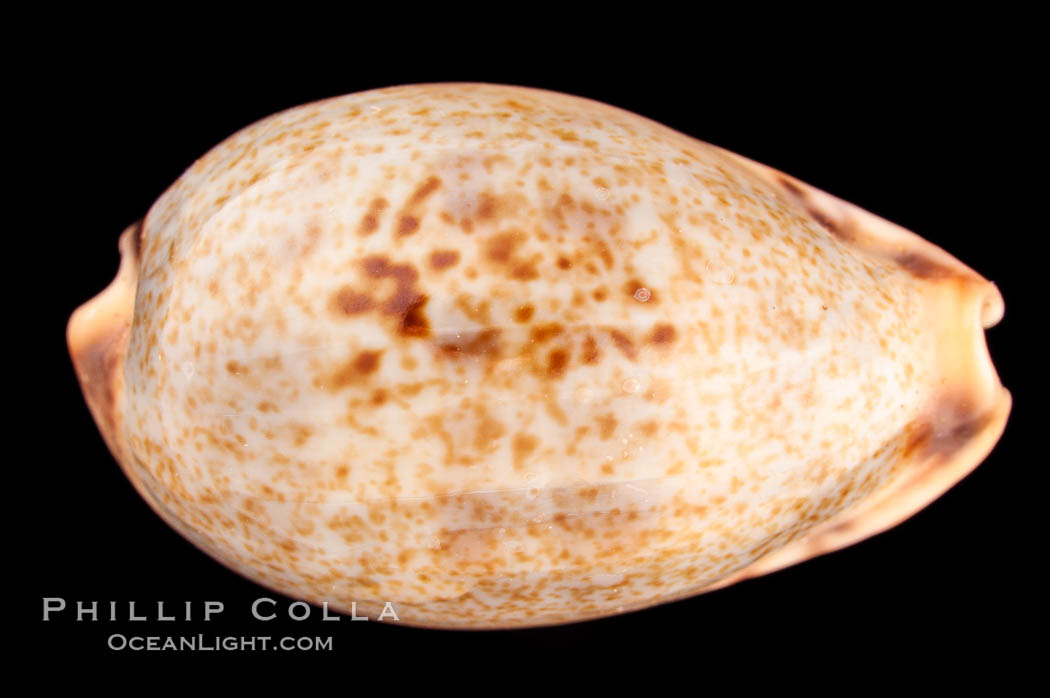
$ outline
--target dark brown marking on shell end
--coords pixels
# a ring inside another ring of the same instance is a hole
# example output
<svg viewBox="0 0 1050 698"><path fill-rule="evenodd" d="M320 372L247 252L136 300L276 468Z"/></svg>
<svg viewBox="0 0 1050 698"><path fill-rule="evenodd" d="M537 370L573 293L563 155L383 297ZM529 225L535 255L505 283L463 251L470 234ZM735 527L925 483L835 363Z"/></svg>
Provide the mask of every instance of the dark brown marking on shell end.
<svg viewBox="0 0 1050 698"><path fill-rule="evenodd" d="M845 242L850 242L856 240L856 234L849 222L817 205L802 187L786 177L778 177L777 182L784 190L803 206L807 214L816 222L834 236Z"/></svg>
<svg viewBox="0 0 1050 698"><path fill-rule="evenodd" d="M970 402L964 399L944 399L931 417L920 420L913 424L902 454L903 459L915 457L946 460L979 435L995 419L992 412L975 413Z"/></svg>
<svg viewBox="0 0 1050 698"><path fill-rule="evenodd" d="M115 373L120 369L127 332L127 327L120 331L108 333L95 339L73 355L81 385L87 402L95 408L99 416L105 423L104 433L113 434L116 426L116 408Z"/></svg>
<svg viewBox="0 0 1050 698"><path fill-rule="evenodd" d="M778 183L793 196L804 201L806 198L805 192L791 180L784 177L778 178Z"/></svg>
<svg viewBox="0 0 1050 698"><path fill-rule="evenodd" d="M918 278L930 280L950 278L959 275L957 271L928 256L914 252L907 252L894 257L895 263L912 275Z"/></svg>
<svg viewBox="0 0 1050 698"><path fill-rule="evenodd" d="M852 236L848 234L845 228L836 221L831 218L826 212L812 205L807 205L807 212L817 223L837 237L844 240L852 239Z"/></svg>
<svg viewBox="0 0 1050 698"><path fill-rule="evenodd" d="M144 224L144 220L140 220L134 224L135 228L131 236L132 244L132 251L136 261L141 259L143 250L145 245L144 240L145 231Z"/></svg>

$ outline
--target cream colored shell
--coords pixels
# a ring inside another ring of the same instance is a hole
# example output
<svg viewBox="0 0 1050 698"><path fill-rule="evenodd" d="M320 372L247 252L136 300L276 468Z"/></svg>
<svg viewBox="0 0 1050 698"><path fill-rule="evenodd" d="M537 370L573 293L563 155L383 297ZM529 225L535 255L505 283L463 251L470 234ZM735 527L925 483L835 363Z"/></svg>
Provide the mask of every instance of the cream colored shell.
<svg viewBox="0 0 1050 698"><path fill-rule="evenodd" d="M116 282L72 316L68 341L90 408L114 454L140 493L169 524L214 558L269 588L337 609L376 614L388 600L406 623L452 627L507 627L566 622L612 614L698 593L841 547L888 527L925 505L978 464L1002 432L1010 402L987 356L982 329L999 321L1004 305L994 285L917 236L771 169L610 106L547 91L482 84L434 84L376 90L298 107L259 122L232 136L195 163L122 238L123 264Z"/></svg>

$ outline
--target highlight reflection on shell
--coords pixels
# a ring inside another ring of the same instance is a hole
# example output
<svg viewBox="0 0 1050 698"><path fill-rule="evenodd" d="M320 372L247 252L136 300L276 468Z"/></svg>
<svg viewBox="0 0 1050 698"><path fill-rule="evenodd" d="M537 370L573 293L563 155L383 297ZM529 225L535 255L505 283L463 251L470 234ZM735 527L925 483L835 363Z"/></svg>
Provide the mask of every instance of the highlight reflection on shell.
<svg viewBox="0 0 1050 698"><path fill-rule="evenodd" d="M141 495L176 530L227 566L275 590L333 608L375 614L390 600L404 622L431 626L506 627L566 622L622 612L710 590L842 547L893 525L930 502L978 464L1000 436L1011 404L988 358L982 332L1001 318L1004 303L994 285L923 239L788 176L606 104L539 90L482 84L439 84L390 88L341 97L283 112L238 132L196 162L121 239L122 263L116 282L73 314L67 336L89 407L113 453Z"/></svg>

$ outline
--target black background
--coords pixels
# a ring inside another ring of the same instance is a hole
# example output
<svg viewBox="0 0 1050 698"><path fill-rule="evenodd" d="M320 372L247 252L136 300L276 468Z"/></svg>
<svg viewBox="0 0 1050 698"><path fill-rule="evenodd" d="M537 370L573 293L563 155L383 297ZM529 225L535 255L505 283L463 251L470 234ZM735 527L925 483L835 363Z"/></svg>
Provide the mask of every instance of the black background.
<svg viewBox="0 0 1050 698"><path fill-rule="evenodd" d="M1033 381L1022 353L1032 312L1041 302L1025 288L1032 275L1021 269L1037 229L1026 210L1021 163L1031 156L1029 60L1006 41L990 45L981 27L948 28L958 40L932 46L928 35L840 36L830 44L827 32L791 33L780 44L749 36L711 44L711 32L671 37L622 29L601 49L577 45L578 33L466 45L453 31L431 44L360 44L358 35L323 55L265 42L242 51L193 58L208 37L150 48L149 36L133 36L104 48L89 38L45 42L32 71L21 74L33 95L19 107L33 154L16 208L30 213L24 231L35 252L9 263L31 322L17 339L26 389L20 435L37 445L21 474L30 515L19 528L29 589L16 600L32 634L24 650L59 660L120 655L131 662L146 658L105 649L109 634L334 635L334 652L361 671L407 656L479 666L501 658L565 658L604 670L633 660L640 648L685 649L711 672L720 657L796 656L808 668L839 654L870 659L871 668L907 659L924 664L934 650L951 650L957 663L1018 642L1016 627L1031 622L1036 609L1027 589L1034 549L1019 497L1043 462L1032 452L1026 394ZM789 173L927 237L998 284L1006 300L1006 318L986 336L1002 381L1015 395L1014 411L1003 439L983 465L933 504L896 528L850 548L728 589L625 616L555 628L499 632L445 632L366 623L308 621L259 623L249 616L252 599L274 595L220 566L169 529L132 490L105 447L81 397L65 347L64 332L69 313L108 284L118 267L117 238L201 154L240 128L276 111L326 97L398 83L465 80L536 86L585 96L625 108ZM47 624L40 620L44 596L87 601L136 601L150 613L160 599L175 607L192 600L198 617L204 600L223 601L227 610L213 623L75 623L68 611ZM182 653L179 662L208 659Z"/></svg>

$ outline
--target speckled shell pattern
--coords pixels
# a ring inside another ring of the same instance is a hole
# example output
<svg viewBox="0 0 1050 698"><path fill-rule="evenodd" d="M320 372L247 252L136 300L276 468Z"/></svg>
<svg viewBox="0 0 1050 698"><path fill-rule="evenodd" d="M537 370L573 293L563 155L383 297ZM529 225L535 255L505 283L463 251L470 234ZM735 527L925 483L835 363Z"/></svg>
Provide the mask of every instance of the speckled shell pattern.
<svg viewBox="0 0 1050 698"><path fill-rule="evenodd" d="M123 263L117 281L72 317L68 340L90 409L127 476L161 517L204 552L265 587L333 609L376 616L389 600L405 624L488 629L560 623L614 614L700 593L841 547L891 526L927 504L982 461L1002 431L1011 403L988 358L983 330L1000 319L1004 303L994 285L923 239L793 178L620 109L548 91L486 84L435 84L389 88L340 97L286 111L241 130L197 161L122 238Z"/></svg>

